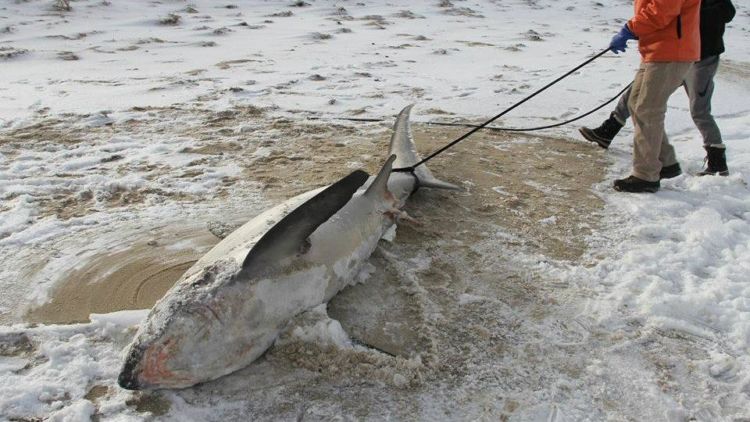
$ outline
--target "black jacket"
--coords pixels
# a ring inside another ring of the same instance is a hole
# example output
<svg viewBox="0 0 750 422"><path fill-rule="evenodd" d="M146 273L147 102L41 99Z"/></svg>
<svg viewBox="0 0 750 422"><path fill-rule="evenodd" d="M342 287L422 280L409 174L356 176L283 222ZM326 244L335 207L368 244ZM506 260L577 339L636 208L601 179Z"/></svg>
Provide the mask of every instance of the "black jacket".
<svg viewBox="0 0 750 422"><path fill-rule="evenodd" d="M701 45L701 59L720 54L725 51L723 40L723 36L725 29L725 24L731 21L735 15L736 11L730 0L703 0L701 6L700 23Z"/></svg>

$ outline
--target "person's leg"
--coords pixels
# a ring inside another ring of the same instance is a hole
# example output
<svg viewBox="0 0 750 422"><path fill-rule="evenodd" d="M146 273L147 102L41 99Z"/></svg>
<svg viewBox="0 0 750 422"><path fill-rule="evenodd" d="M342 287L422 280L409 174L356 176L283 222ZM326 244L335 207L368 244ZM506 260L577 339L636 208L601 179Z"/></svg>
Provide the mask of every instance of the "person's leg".
<svg viewBox="0 0 750 422"><path fill-rule="evenodd" d="M666 166L676 163L674 148L669 143L664 128L664 121L669 97L682 83L691 64L682 62L669 62L665 63L644 63L637 77L639 86L634 85L629 105L635 129L634 144L633 170L632 175L641 180L652 182L658 182L662 164Z"/></svg>
<svg viewBox="0 0 750 422"><path fill-rule="evenodd" d="M652 182L640 179L630 176L626 178L614 181L614 188L619 191L634 192L656 192L659 188L659 182ZM646 64L642 63L638 71L631 87L628 104L629 111L635 123L635 117L633 113L635 104L638 104L644 91Z"/></svg>
<svg viewBox="0 0 750 422"><path fill-rule="evenodd" d="M632 118L632 108L634 104L638 102L642 91L642 87L644 80L645 64L641 63L633 82L628 92L628 100L627 104L628 112Z"/></svg>
<svg viewBox="0 0 750 422"><path fill-rule="evenodd" d="M703 141L705 146L716 145L722 144L722 140L721 133L711 112L711 102L714 89L714 80L719 64L719 56L717 55L705 59L693 64L685 79L685 88L690 100L690 110L693 121L703 136Z"/></svg>
<svg viewBox="0 0 750 422"><path fill-rule="evenodd" d="M628 108L628 103L629 99L632 89L632 84L621 96L619 100L617 105L611 114L611 116L617 120L620 125L624 126L627 121L630 117L630 112Z"/></svg>
<svg viewBox="0 0 750 422"><path fill-rule="evenodd" d="M599 127L595 128L582 127L578 130L586 140L597 143L602 148L607 149L614 138L624 125L630 115L627 105L631 87L622 94L616 107L608 119L603 122Z"/></svg>
<svg viewBox="0 0 750 422"><path fill-rule="evenodd" d="M718 55L704 59L693 65L686 78L685 87L690 99L690 110L694 123L701 133L707 154L707 164L705 169L697 174L700 176L711 175L728 175L729 171L726 162L726 148L722 140L720 129L716 123L711 111L712 96L714 91L714 78L720 62Z"/></svg>
<svg viewBox="0 0 750 422"><path fill-rule="evenodd" d="M664 133L663 131L661 145L658 157L659 161L663 167L673 166L673 165L677 164L676 154L674 148L668 141L668 137L665 131Z"/></svg>

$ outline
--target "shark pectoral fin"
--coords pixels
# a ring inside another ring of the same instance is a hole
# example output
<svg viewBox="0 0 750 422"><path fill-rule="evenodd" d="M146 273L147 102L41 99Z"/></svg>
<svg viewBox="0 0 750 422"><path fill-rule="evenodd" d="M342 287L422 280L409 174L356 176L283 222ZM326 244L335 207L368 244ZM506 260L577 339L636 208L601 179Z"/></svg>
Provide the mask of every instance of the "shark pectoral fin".
<svg viewBox="0 0 750 422"><path fill-rule="evenodd" d="M390 194L387 189L387 185L391 172L393 163L396 159L396 155L391 154L384 164L373 182L367 189L365 195L370 197L383 198Z"/></svg>
<svg viewBox="0 0 750 422"><path fill-rule="evenodd" d="M309 250L309 237L320 225L324 223L349 202L353 195L369 178L369 174L361 170L357 170L322 191L295 209L266 232L250 251L242 264L242 269L244 273L261 274L276 266L279 261L296 256Z"/></svg>

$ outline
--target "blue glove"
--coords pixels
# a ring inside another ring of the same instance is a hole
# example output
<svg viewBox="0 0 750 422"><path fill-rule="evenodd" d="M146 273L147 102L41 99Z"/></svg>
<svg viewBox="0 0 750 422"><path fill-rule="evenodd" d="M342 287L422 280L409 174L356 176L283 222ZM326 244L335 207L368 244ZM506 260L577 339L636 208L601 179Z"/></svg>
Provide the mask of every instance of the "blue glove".
<svg viewBox="0 0 750 422"><path fill-rule="evenodd" d="M616 54L620 52L626 51L627 41L633 39L638 39L635 35L629 28L626 23L620 31L612 39L609 46L610 50Z"/></svg>

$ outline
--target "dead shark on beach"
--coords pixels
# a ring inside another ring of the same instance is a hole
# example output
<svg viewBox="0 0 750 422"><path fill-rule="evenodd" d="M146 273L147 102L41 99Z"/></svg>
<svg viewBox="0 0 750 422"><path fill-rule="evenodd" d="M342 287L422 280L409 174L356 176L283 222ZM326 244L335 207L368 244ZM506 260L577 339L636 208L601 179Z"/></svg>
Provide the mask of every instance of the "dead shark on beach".
<svg viewBox="0 0 750 422"><path fill-rule="evenodd" d="M353 282L383 236L399 219L409 218L401 209L411 194L419 188L459 189L456 186L436 179L424 165L417 166L413 172L392 172L393 166L408 167L419 161L409 123L410 105L401 111L394 126L388 158L377 176L371 178L365 171L357 170L333 184L299 195L257 216L230 234L194 264L151 310L129 347L117 382L125 389L184 388L221 377L247 366L270 348L284 327L294 316L328 301L339 291Z"/></svg>

